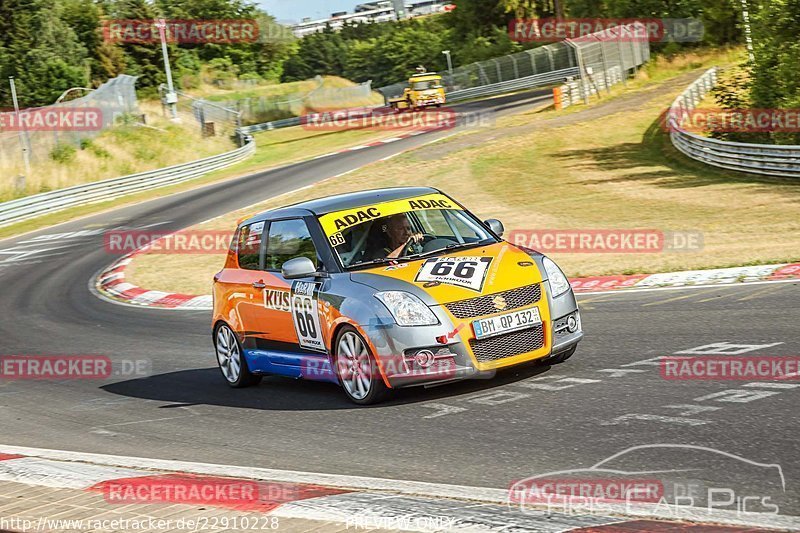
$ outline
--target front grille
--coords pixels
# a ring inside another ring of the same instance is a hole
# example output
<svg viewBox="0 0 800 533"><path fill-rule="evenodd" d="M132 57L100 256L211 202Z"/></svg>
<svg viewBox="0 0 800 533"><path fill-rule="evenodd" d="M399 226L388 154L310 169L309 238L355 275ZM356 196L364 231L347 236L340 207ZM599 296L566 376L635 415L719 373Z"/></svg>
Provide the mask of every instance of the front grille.
<svg viewBox="0 0 800 533"><path fill-rule="evenodd" d="M540 349L544 344L544 335L543 324L535 327L506 334L480 340L476 339L471 339L470 344L473 354L479 362L490 362Z"/></svg>
<svg viewBox="0 0 800 533"><path fill-rule="evenodd" d="M501 312L509 311L527 306L535 303L539 301L541 297L541 284L534 284L498 293L485 295L473 298L445 304L446 308L457 318L461 319L465 319L483 316ZM495 304L494 299L500 296L505 300L506 305L503 309L498 309Z"/></svg>

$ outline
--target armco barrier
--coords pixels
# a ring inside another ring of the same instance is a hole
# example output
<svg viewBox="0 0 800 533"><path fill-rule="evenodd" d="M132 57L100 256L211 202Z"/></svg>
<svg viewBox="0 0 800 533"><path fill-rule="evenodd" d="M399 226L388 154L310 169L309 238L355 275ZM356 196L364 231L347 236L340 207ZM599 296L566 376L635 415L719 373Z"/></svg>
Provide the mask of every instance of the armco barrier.
<svg viewBox="0 0 800 533"><path fill-rule="evenodd" d="M242 127L238 131L246 135L250 135L254 133L301 125L304 117L292 117L290 118ZM353 112L347 115L351 118L356 118L368 115L373 110L384 106L375 106L360 108L359 113Z"/></svg>
<svg viewBox="0 0 800 533"><path fill-rule="evenodd" d="M154 170L66 188L30 196L16 200L0 203L0 227L5 226L56 211L72 207L105 201L133 193L148 190L189 180L244 160L255 152L255 143L250 136L246 136L244 145L234 150L221 154L190 162Z"/></svg>
<svg viewBox="0 0 800 533"><path fill-rule="evenodd" d="M671 142L681 152L688 157L706 164L730 170L764 175L788 177L800 177L800 145L779 145L757 144L723 141L702 136L686 131L679 126L677 118L694 109L697 105L716 84L718 71L715 66L707 71L676 98L669 110L668 119Z"/></svg>
<svg viewBox="0 0 800 533"><path fill-rule="evenodd" d="M456 102L474 98L497 95L520 90L533 88L563 82L566 78L576 76L580 73L578 67L573 67L502 82L489 85L485 85L468 89L453 91L447 94L448 102Z"/></svg>

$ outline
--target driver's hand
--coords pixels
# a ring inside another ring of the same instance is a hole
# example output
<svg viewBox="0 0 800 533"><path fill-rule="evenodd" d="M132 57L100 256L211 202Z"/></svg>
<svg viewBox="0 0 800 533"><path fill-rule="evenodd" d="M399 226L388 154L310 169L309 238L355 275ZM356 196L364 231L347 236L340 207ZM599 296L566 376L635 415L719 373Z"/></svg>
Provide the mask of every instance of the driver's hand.
<svg viewBox="0 0 800 533"><path fill-rule="evenodd" d="M407 241L407 245L413 243L417 244L422 242L424 238L422 233L415 233L411 235Z"/></svg>

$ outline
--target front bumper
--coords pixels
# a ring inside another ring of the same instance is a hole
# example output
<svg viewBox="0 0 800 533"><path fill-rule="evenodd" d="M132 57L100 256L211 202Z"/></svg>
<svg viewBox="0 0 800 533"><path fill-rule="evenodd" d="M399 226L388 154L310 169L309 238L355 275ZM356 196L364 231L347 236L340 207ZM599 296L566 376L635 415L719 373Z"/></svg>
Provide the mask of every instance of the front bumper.
<svg viewBox="0 0 800 533"><path fill-rule="evenodd" d="M418 107L422 107L426 106L444 104L445 102L445 98L431 98L427 99L421 99L416 101L415 104Z"/></svg>
<svg viewBox="0 0 800 533"><path fill-rule="evenodd" d="M446 382L472 378L485 378L493 376L495 370L537 360L544 360L556 354L569 350L581 340L583 335L577 303L571 291L554 300L549 296L547 283L543 282L541 298L535 305L539 310L542 321L540 332L533 328L511 332L481 341L476 341L471 324L473 320L486 317L455 318L443 305L430 307L441 323L434 326L401 327L391 323L368 332L377 353L381 370L393 388ZM577 326L572 332L562 326L570 316L575 318ZM503 350L509 350L509 346L515 346L516 350L505 356ZM492 346L479 346L486 342L491 342Z"/></svg>

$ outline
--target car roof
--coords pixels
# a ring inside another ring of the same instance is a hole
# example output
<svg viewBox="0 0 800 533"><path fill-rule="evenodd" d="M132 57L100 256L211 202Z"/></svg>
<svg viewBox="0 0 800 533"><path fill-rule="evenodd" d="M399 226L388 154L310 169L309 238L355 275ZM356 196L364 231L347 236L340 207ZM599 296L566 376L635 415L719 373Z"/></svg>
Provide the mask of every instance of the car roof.
<svg viewBox="0 0 800 533"><path fill-rule="evenodd" d="M390 201L439 192L439 190L431 187L398 187L394 188L388 188L367 190L324 197L305 201L279 208L263 212L246 220L241 224L248 224L263 220L313 215L318 216L328 213Z"/></svg>

